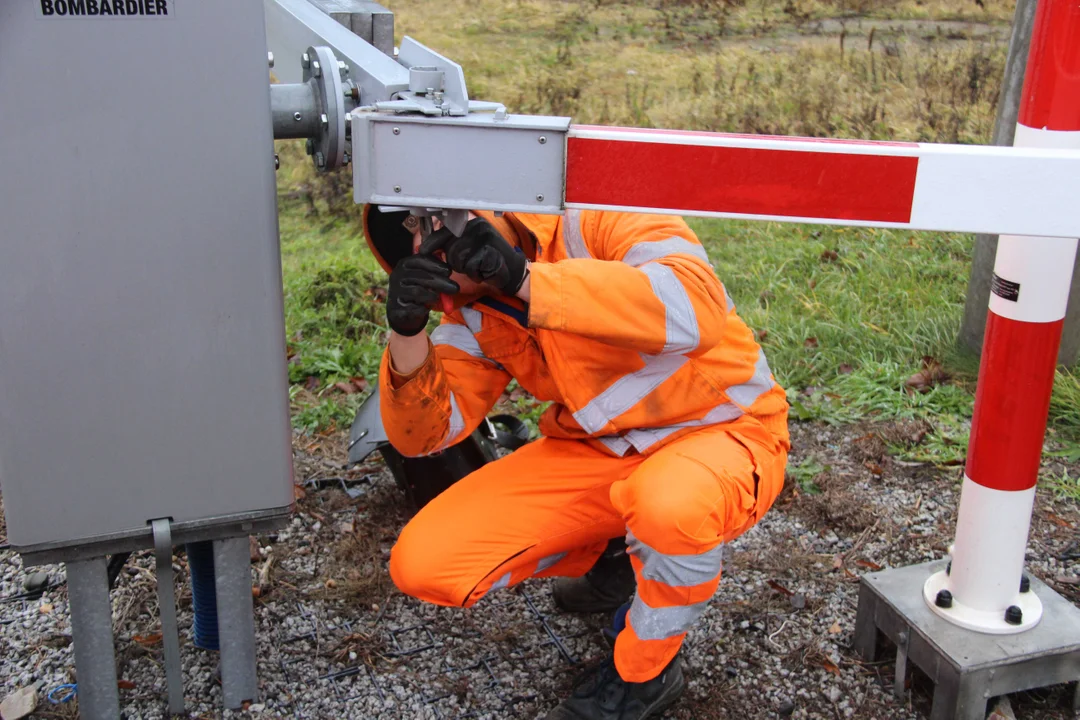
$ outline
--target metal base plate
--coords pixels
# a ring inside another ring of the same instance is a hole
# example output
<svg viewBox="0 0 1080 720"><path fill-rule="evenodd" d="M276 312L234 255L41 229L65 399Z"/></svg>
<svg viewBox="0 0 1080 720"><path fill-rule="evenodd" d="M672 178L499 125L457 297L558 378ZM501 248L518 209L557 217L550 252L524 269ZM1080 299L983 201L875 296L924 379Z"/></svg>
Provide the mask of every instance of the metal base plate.
<svg viewBox="0 0 1080 720"><path fill-rule="evenodd" d="M993 635L967 630L937 616L924 600L923 589L928 578L945 567L943 560L870 574L862 577L854 642L856 650L869 659L875 659L879 646L879 633L889 638L898 648L897 656L901 663L911 660L936 684L931 720L984 720L987 702L991 697L1050 685L1080 681L1080 610L1036 578L1031 577L1031 591L1042 601L1043 620L1030 630L1010 635ZM896 670L901 692L904 667Z"/></svg>

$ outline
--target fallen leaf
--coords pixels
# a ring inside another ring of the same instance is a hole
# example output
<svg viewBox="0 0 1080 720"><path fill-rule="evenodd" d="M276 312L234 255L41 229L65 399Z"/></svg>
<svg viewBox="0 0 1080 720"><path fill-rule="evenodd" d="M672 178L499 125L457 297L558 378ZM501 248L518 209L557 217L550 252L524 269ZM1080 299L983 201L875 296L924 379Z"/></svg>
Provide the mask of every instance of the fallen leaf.
<svg viewBox="0 0 1080 720"><path fill-rule="evenodd" d="M325 585L326 589L333 589L337 587L337 582L332 578L326 580Z"/></svg>
<svg viewBox="0 0 1080 720"><path fill-rule="evenodd" d="M820 258L819 258L821 262L836 262L839 257L838 252L834 250L826 250L821 253Z"/></svg>
<svg viewBox="0 0 1080 720"><path fill-rule="evenodd" d="M863 465L873 474L879 476L884 473L884 469L878 464L872 461L868 461Z"/></svg>
<svg viewBox="0 0 1080 720"><path fill-rule="evenodd" d="M839 623L835 622L828 630L829 634L835 635L841 633L842 629Z"/></svg>
<svg viewBox="0 0 1080 720"><path fill-rule="evenodd" d="M928 392L934 387L948 381L949 376L938 360L931 356L923 356L922 361L922 369L909 377L905 382L905 387L909 390L922 393Z"/></svg>
<svg viewBox="0 0 1080 720"><path fill-rule="evenodd" d="M313 392L319 388L320 382L319 378L315 376L308 376L305 382L304 386L308 391Z"/></svg>
<svg viewBox="0 0 1080 720"><path fill-rule="evenodd" d="M366 378L362 377L350 377L350 382L357 388L358 392L365 392L369 389L369 384Z"/></svg>
<svg viewBox="0 0 1080 720"><path fill-rule="evenodd" d="M839 677L842 675L839 668L836 664L831 661L827 659L821 659L821 666L827 671Z"/></svg>
<svg viewBox="0 0 1080 720"><path fill-rule="evenodd" d="M838 373L842 375L847 375L852 373L854 368L850 364L844 363L838 367Z"/></svg>
<svg viewBox="0 0 1080 720"><path fill-rule="evenodd" d="M760 342L765 340L769 336L768 330L763 329L756 332L758 341Z"/></svg>
<svg viewBox="0 0 1080 720"><path fill-rule="evenodd" d="M252 596L256 599L260 598L261 594L261 590L258 586L252 585Z"/></svg>
<svg viewBox="0 0 1080 720"><path fill-rule="evenodd" d="M42 614L50 614L53 610L53 605L48 603L43 603L39 608L39 612Z"/></svg>
<svg viewBox="0 0 1080 720"><path fill-rule="evenodd" d="M844 560L843 556L839 555L835 555L833 562L833 569L841 569L844 565Z"/></svg>
<svg viewBox="0 0 1080 720"><path fill-rule="evenodd" d="M122 690L132 690L136 689L136 684L129 680L124 679L120 679L117 683L118 688Z"/></svg>
<svg viewBox="0 0 1080 720"><path fill-rule="evenodd" d="M347 395L355 394L361 391L351 382L338 382L333 385L333 388Z"/></svg>
<svg viewBox="0 0 1080 720"><path fill-rule="evenodd" d="M154 646L162 642L163 636L159 633L153 633L155 634L143 635L137 635L133 636L133 640L137 643L144 646Z"/></svg>
<svg viewBox="0 0 1080 720"><path fill-rule="evenodd" d="M303 489L300 484L294 483L294 500L298 501L306 497L306 493Z"/></svg>
<svg viewBox="0 0 1080 720"><path fill-rule="evenodd" d="M795 593L789 590L777 582L773 580L768 580L767 584L774 590L789 597L793 596Z"/></svg>
<svg viewBox="0 0 1080 720"><path fill-rule="evenodd" d="M811 290L815 288L816 288L816 284L817 284L815 279L812 279L808 281L808 286Z"/></svg>
<svg viewBox="0 0 1080 720"><path fill-rule="evenodd" d="M808 337L804 342L804 347L808 349L818 348L819 343L818 339L815 337Z"/></svg>
<svg viewBox="0 0 1080 720"><path fill-rule="evenodd" d="M876 571L880 571L883 567L867 559L858 559L854 561L856 565L870 569Z"/></svg>
<svg viewBox="0 0 1080 720"><path fill-rule="evenodd" d="M1051 512L1046 512L1046 519L1052 522L1060 527L1066 528L1071 527L1071 523L1059 516Z"/></svg>

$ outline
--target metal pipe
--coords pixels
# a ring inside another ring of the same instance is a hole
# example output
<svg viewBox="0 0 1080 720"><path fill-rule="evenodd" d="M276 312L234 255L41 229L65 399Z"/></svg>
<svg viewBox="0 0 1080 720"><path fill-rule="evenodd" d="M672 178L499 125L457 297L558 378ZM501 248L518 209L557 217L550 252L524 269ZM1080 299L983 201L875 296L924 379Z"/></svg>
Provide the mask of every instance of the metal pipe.
<svg viewBox="0 0 1080 720"><path fill-rule="evenodd" d="M274 139L314 138L318 133L320 124L320 112L314 84L310 83L274 84L270 85L271 109Z"/></svg>
<svg viewBox="0 0 1080 720"><path fill-rule="evenodd" d="M250 549L250 542L247 536L214 541L214 560L219 628L220 665L224 706L228 709L240 708L245 701L255 701L258 691L256 664Z"/></svg>
<svg viewBox="0 0 1080 720"><path fill-rule="evenodd" d="M66 563L66 571L78 687L79 715L86 720L110 720L120 717L120 711L106 560L103 556Z"/></svg>

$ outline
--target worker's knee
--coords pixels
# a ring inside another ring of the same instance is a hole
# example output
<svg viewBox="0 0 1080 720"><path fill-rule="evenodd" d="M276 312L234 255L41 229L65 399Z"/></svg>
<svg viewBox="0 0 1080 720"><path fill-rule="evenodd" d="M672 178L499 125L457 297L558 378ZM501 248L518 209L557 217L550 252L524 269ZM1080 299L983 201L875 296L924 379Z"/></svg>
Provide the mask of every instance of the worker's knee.
<svg viewBox="0 0 1080 720"><path fill-rule="evenodd" d="M403 530L391 552L389 566L390 576L396 587L404 593L422 600L440 605L453 606L462 604L463 598L457 597L456 589L460 580L447 571L451 564L445 553L446 546L432 543L419 528L414 528L411 522Z"/></svg>
<svg viewBox="0 0 1080 720"><path fill-rule="evenodd" d="M724 515L724 497L715 480L698 476L662 477L654 475L628 480L625 496L628 504L624 516L631 531L640 539L652 545L687 542L697 544L714 542L721 533L718 520ZM689 547L684 550L694 552Z"/></svg>

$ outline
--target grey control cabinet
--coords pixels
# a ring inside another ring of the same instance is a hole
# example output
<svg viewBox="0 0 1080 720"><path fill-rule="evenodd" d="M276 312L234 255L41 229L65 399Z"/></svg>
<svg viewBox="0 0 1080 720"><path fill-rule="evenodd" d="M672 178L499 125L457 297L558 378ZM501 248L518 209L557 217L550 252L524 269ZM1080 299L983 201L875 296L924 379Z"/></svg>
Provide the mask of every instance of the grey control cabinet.
<svg viewBox="0 0 1080 720"><path fill-rule="evenodd" d="M281 276L263 2L258 0L1 0L0 5L0 486L11 545L29 554L59 548L149 547L151 519L171 518L177 539L226 536L287 513L293 498Z"/></svg>

